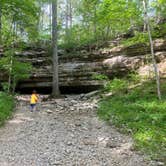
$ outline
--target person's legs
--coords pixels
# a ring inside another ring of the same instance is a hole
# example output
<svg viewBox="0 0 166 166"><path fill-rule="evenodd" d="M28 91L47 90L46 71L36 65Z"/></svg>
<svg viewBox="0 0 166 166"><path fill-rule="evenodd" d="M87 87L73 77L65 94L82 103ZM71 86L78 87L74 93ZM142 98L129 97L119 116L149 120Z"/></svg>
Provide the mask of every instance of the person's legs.
<svg viewBox="0 0 166 166"><path fill-rule="evenodd" d="M30 111L33 112L34 110L35 104L30 104Z"/></svg>

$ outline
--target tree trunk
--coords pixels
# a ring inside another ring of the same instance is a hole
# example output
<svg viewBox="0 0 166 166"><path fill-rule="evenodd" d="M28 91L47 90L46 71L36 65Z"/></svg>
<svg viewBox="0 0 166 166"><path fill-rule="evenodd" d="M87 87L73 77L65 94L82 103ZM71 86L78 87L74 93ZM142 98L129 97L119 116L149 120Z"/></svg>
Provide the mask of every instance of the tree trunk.
<svg viewBox="0 0 166 166"><path fill-rule="evenodd" d="M10 93L11 92L12 82L12 77L13 63L13 56L11 53L10 58L10 64L9 71L8 84L8 88L7 92Z"/></svg>
<svg viewBox="0 0 166 166"><path fill-rule="evenodd" d="M0 45L2 42L2 8L0 3Z"/></svg>
<svg viewBox="0 0 166 166"><path fill-rule="evenodd" d="M52 0L52 44L53 60L53 80L52 95L55 97L59 96L60 93L59 88L59 83L58 68L58 58L57 43L57 0Z"/></svg>
<svg viewBox="0 0 166 166"><path fill-rule="evenodd" d="M149 39L151 50L152 59L153 63L154 71L156 79L157 89L158 99L161 100L160 84L159 72L158 69L154 53L153 41L152 39L150 25L149 18L147 12L147 1L145 0L143 0L143 4L145 13L145 24L146 22L149 38Z"/></svg>
<svg viewBox="0 0 166 166"><path fill-rule="evenodd" d="M69 42L69 0L66 0L66 7L65 20L65 37L66 43L68 46Z"/></svg>
<svg viewBox="0 0 166 166"><path fill-rule="evenodd" d="M50 25L49 26L50 26L50 34L51 34L52 31L52 5L51 5L51 0L49 0L49 2L50 4L49 4L49 12L50 12L49 21L50 22ZM52 40L51 38L53 37L50 38L50 40ZM51 36L51 35L50 35Z"/></svg>
<svg viewBox="0 0 166 166"><path fill-rule="evenodd" d="M72 13L72 0L70 0L69 3L69 10L70 22L70 30L72 27L73 23L73 19L72 16L73 18Z"/></svg>
<svg viewBox="0 0 166 166"><path fill-rule="evenodd" d="M110 35L110 27L111 29L110 25L111 24L107 25L106 29L106 33L105 37L106 41L109 39Z"/></svg>
<svg viewBox="0 0 166 166"><path fill-rule="evenodd" d="M94 7L94 38L96 43L97 41L97 23L96 16L97 18L97 13L96 4Z"/></svg>

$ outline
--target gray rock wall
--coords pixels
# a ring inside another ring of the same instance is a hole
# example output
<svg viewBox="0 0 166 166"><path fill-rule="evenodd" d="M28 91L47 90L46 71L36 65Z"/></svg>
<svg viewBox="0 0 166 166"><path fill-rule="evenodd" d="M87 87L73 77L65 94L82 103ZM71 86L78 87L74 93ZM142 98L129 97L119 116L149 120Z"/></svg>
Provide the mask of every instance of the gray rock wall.
<svg viewBox="0 0 166 166"><path fill-rule="evenodd" d="M95 80L93 76L96 74L104 74L111 78L120 76L124 76L133 70L137 70L141 67L145 66L147 62L147 58L150 53L149 47L144 45L139 44L134 46L126 47L120 46L109 49L109 48L96 51L90 53L85 51L76 52L67 56L68 55L59 55L59 69L60 87L91 87L95 86L96 87L100 87L104 85L105 81ZM51 57L47 56L46 51L40 49L38 50L31 50L25 51L21 53L17 52L16 54L21 61L30 62L33 64L34 68L29 79L21 81L18 85L18 89L33 88L51 88L52 84L52 76ZM156 58L159 63L165 59L166 55L166 40L159 39L154 42L155 52ZM4 77L3 72L0 72L0 82L4 81ZM1 53L2 55L2 49L0 49Z"/></svg>

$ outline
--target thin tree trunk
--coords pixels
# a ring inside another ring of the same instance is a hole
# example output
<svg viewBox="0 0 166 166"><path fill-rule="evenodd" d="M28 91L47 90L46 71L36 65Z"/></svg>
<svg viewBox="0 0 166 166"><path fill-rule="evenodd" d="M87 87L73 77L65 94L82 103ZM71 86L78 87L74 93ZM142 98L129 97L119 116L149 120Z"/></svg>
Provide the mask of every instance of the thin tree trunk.
<svg viewBox="0 0 166 166"><path fill-rule="evenodd" d="M69 0L66 0L66 12L65 16L66 14L65 18L66 16L65 21L65 31L66 35L65 33L66 43L68 46L69 42Z"/></svg>
<svg viewBox="0 0 166 166"><path fill-rule="evenodd" d="M96 4L94 7L94 38L96 42L97 40L97 33L96 35L97 31L97 26L96 21L97 23L96 18L97 17L96 10Z"/></svg>
<svg viewBox="0 0 166 166"><path fill-rule="evenodd" d="M53 53L53 82L52 95L55 97L59 96L60 93L59 88L59 83L58 68L58 58L57 43L57 0L52 0L52 47L53 51L52 49Z"/></svg>
<svg viewBox="0 0 166 166"><path fill-rule="evenodd" d="M49 1L50 3L49 7L50 13L49 19L51 20L49 20L50 24L50 32L52 32L52 9L51 0ZM52 41L52 36L51 39ZM50 36L51 36L51 35L50 34Z"/></svg>
<svg viewBox="0 0 166 166"><path fill-rule="evenodd" d="M0 3L0 45L2 42L2 8Z"/></svg>
<svg viewBox="0 0 166 166"><path fill-rule="evenodd" d="M13 76L13 78L12 83L13 81L12 90L12 94L16 93L15 92L16 87L17 83L15 76Z"/></svg>
<svg viewBox="0 0 166 166"><path fill-rule="evenodd" d="M8 84L7 93L10 93L11 85L11 76L12 70L13 60L11 56L10 57L10 64L9 71L8 80Z"/></svg>
<svg viewBox="0 0 166 166"><path fill-rule="evenodd" d="M152 59L153 63L154 71L156 79L157 88L157 92L159 100L161 100L161 96L160 85L160 80L159 73L155 57L154 52L153 41L152 39L150 26L149 19L147 12L147 4L146 0L143 0L143 4L145 13L145 19L147 27L149 38L149 39L151 50Z"/></svg>
<svg viewBox="0 0 166 166"><path fill-rule="evenodd" d="M106 34L105 38L106 40L109 39L110 33L110 28L111 28L109 24L106 28Z"/></svg>
<svg viewBox="0 0 166 166"><path fill-rule="evenodd" d="M38 4L40 8L40 9L38 13L38 17L37 24L38 32L40 33L42 30L41 31L42 27L41 26L42 16L43 18L42 13L42 4L44 4L40 1L39 0ZM50 1L50 3L51 3L51 2Z"/></svg>
<svg viewBox="0 0 166 166"><path fill-rule="evenodd" d="M13 55L12 54L10 55L10 67L9 67L9 77L8 77L8 91L7 92L10 93L12 88L11 88L12 87L12 69L13 69ZM12 46L13 47L13 46ZM12 49L13 49L13 48Z"/></svg>
<svg viewBox="0 0 166 166"><path fill-rule="evenodd" d="M12 77L13 63L13 55L14 54L10 53L10 58L9 56L10 60L9 64L10 62L9 66L10 64L9 70L8 83L8 87L7 92L10 93L12 88ZM11 24L11 28L10 29L12 33L12 40L13 42L11 44L11 50L15 49L13 48L14 46L14 38L15 28L14 17Z"/></svg>
<svg viewBox="0 0 166 166"><path fill-rule="evenodd" d="M72 0L69 0L69 10L70 22L70 30L72 27L72 23L73 25L72 18Z"/></svg>

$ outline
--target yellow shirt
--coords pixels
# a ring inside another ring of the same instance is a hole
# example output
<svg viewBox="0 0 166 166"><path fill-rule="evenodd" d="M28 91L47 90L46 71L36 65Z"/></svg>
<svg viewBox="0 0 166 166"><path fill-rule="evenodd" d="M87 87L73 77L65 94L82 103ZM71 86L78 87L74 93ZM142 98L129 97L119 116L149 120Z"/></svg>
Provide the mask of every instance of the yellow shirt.
<svg viewBox="0 0 166 166"><path fill-rule="evenodd" d="M36 104L38 100L38 98L36 94L32 94L31 97L30 103L32 104Z"/></svg>

